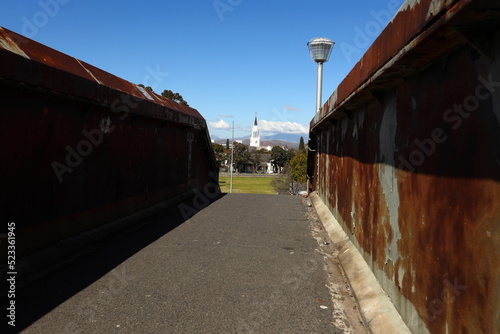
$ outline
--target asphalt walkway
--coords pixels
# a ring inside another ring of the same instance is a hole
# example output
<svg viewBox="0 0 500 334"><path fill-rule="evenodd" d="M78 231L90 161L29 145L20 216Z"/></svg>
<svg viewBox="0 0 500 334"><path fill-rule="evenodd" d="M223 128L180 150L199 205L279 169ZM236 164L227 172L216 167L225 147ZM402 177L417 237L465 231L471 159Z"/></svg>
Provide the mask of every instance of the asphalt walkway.
<svg viewBox="0 0 500 334"><path fill-rule="evenodd" d="M16 302L18 310L16 332L31 333L288 333L356 333L342 307L349 293L344 279L323 252L329 243L320 233L311 218L311 211L300 197L268 195L233 194L223 196L185 222L178 208L173 208L149 219L138 227L95 246L78 260L19 290ZM351 301L349 309L357 308Z"/></svg>

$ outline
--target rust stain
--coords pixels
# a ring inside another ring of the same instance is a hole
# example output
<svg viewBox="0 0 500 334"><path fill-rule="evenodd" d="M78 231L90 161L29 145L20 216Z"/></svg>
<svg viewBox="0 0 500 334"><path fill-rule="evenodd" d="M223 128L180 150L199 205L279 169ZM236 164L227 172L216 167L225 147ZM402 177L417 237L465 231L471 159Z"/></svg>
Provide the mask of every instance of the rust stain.
<svg viewBox="0 0 500 334"><path fill-rule="evenodd" d="M136 85L74 58L0 27L0 89L2 120L0 124L0 150L8 159L10 163L0 164L0 211L3 221L16 221L16 232L19 237L17 256L21 257L39 248L169 199L196 188L203 193L209 185L218 189L217 178L218 171L205 120L197 110L177 103L156 94L142 91Z"/></svg>
<svg viewBox="0 0 500 334"><path fill-rule="evenodd" d="M5 28L0 27L0 48L4 49L29 59L29 58L18 45L10 36L6 30L3 29Z"/></svg>
<svg viewBox="0 0 500 334"><path fill-rule="evenodd" d="M498 71L500 48L500 2L487 1L416 1L400 11L323 106L322 112L311 121L310 143L313 150L309 153L308 172L312 177L310 189L317 191L346 231L362 250L405 320L412 324L414 332L449 333L491 333L499 330L497 321L500 304L500 230L500 126L498 118L500 92L494 89L487 90L487 81L499 82L500 78Z"/></svg>
<svg viewBox="0 0 500 334"><path fill-rule="evenodd" d="M47 86L51 90L66 92L67 84L60 79L64 79L54 70L58 70L93 82L100 86L110 88L119 92L128 94L137 98L145 100L149 100L138 88L136 85L84 62L22 36L0 26L0 50L4 51L2 56L6 58L3 64L17 64L14 55L19 55L46 66L40 66L38 76L44 76L36 84L41 87ZM201 119L203 118L197 110L177 103L151 92L150 94L153 98L152 102L158 105ZM100 95L99 88L94 85L80 85L70 93L84 96L93 99L102 103L110 103L113 102ZM30 83L29 76L35 74L28 68L19 66L12 68L9 72L6 68L1 72L9 75L4 78L9 78L13 80ZM75 83L75 80L68 79Z"/></svg>
<svg viewBox="0 0 500 334"><path fill-rule="evenodd" d="M356 101L372 98L371 93L366 91L365 86L372 83L375 79L379 82L372 90L378 91L388 84L394 84L401 80L401 76L409 75L438 57L445 54L452 48L466 43L466 39L458 38L459 34L455 29L442 29L444 28L464 24L463 20L476 22L480 20L489 21L498 19L499 2L492 0L479 1L467 0L442 1L428 0L421 0L399 12L395 16L341 83L322 107L320 115L311 121L312 129L326 117L343 117L343 115L332 116L333 111L339 112L338 108L342 107L349 102L350 97L356 94ZM407 54L411 54L411 62L405 62L404 58ZM473 30L485 31L486 27L476 26ZM391 62L402 59L397 66ZM424 47L423 40L430 44ZM414 49L418 44L418 50Z"/></svg>

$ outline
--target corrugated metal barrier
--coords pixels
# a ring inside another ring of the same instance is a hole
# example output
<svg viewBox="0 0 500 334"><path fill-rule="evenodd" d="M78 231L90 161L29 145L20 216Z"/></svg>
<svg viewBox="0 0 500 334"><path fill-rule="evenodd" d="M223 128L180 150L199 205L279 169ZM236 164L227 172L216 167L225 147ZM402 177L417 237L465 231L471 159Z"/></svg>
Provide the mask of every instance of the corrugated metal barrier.
<svg viewBox="0 0 500 334"><path fill-rule="evenodd" d="M499 250L500 202L500 3L496 1L446 1L416 0L406 2L314 118L310 126L308 173L310 190L316 190L360 251L411 330L416 333L492 333L500 331L500 254Z"/></svg>
<svg viewBox="0 0 500 334"><path fill-rule="evenodd" d="M16 250L18 259L24 255L63 239L196 189L203 191L207 184L217 184L218 171L205 120L196 110L162 97L74 58L27 39L6 29L0 28L0 150L3 160L0 166L0 209L3 233L7 227L7 222L14 221L16 225Z"/></svg>

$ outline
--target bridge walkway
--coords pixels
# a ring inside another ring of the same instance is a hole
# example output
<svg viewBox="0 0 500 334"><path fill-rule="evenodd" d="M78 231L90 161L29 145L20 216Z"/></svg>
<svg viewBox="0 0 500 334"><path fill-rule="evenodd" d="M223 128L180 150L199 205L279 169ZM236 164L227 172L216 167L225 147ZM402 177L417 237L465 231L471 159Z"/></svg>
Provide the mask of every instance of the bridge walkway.
<svg viewBox="0 0 500 334"><path fill-rule="evenodd" d="M201 204L187 202L148 219L140 225L93 247L78 259L19 290L16 299L17 311L16 330L25 333L359 333L364 331L352 296L332 254L335 250L317 219L313 208L308 207L301 197L246 194L225 194L185 221L182 217L182 210Z"/></svg>

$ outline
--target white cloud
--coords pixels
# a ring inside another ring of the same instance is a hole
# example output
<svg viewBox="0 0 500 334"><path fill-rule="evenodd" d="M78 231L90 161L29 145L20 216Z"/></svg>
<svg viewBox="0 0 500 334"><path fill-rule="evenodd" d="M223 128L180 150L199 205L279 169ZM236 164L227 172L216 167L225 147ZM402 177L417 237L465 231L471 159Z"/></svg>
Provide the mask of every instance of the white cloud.
<svg viewBox="0 0 500 334"><path fill-rule="evenodd" d="M223 120L221 119L217 122L210 122L209 124L212 128L219 129L229 129L230 127L230 125L226 122Z"/></svg>
<svg viewBox="0 0 500 334"><path fill-rule="evenodd" d="M310 130L301 124L294 122L288 122L274 121L276 122L270 121L262 120L258 122L259 130L269 132L290 133L297 134L302 133L306 134Z"/></svg>
<svg viewBox="0 0 500 334"><path fill-rule="evenodd" d="M286 110L292 111L301 112L301 110L297 108L291 107L292 106L285 105L284 108Z"/></svg>

